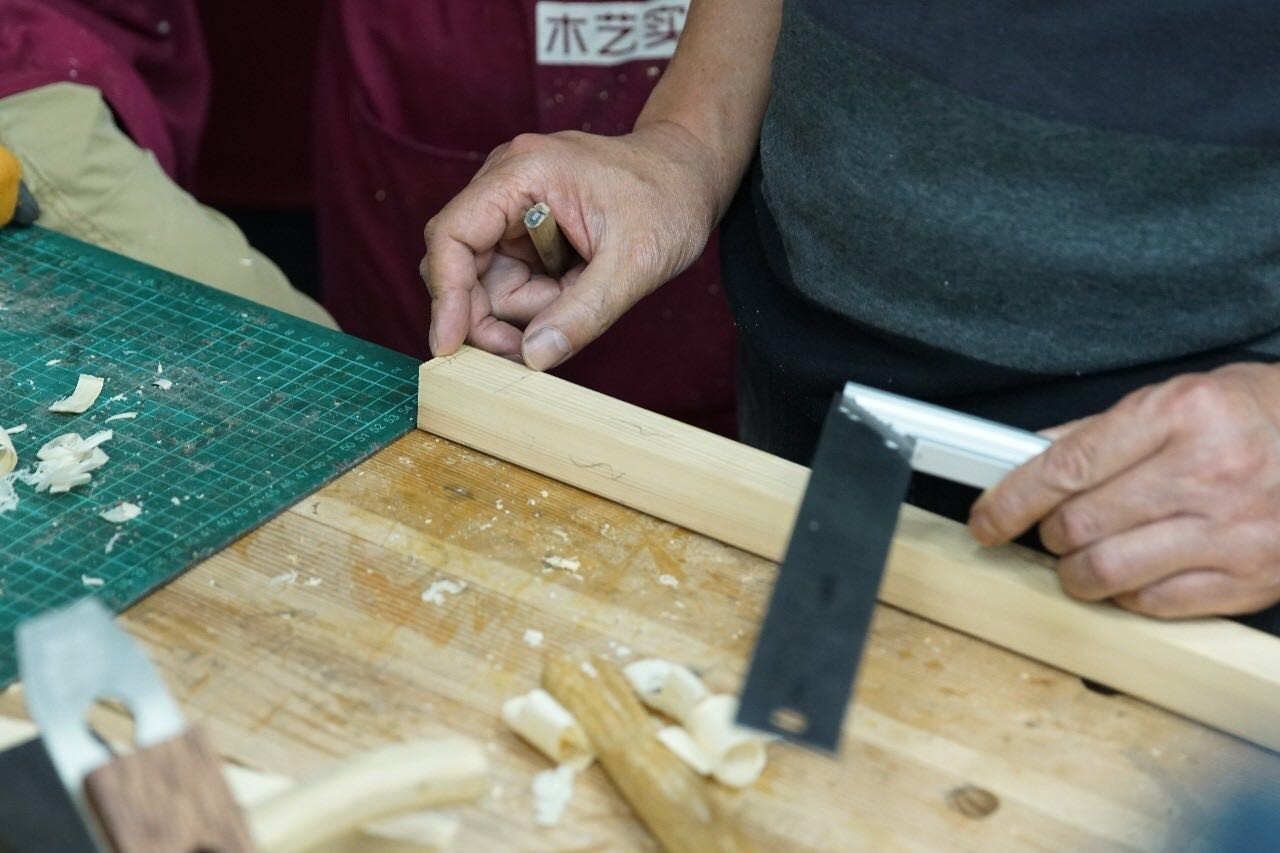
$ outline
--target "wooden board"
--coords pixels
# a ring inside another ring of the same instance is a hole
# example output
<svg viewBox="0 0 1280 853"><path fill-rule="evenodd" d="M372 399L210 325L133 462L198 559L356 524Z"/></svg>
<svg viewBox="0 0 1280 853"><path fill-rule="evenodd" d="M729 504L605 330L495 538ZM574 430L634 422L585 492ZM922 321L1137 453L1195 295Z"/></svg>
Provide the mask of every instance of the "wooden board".
<svg viewBox="0 0 1280 853"><path fill-rule="evenodd" d="M1280 745L1280 640L1224 619L1161 622L1122 611L1108 604L1082 604L1062 594L1046 558L1016 546L980 549L959 523L904 505L881 592L881 600L981 638L1098 681L1276 750ZM465 348L457 354L424 364L420 372L419 421L420 427L769 558L781 559L807 478L807 468L474 349Z"/></svg>
<svg viewBox="0 0 1280 853"><path fill-rule="evenodd" d="M311 777L339 758L402 739L459 733L487 744L496 780L488 798L456 810L464 824L456 850L646 850L653 846L597 768L584 773L560 828L536 828L528 784L548 763L502 727L497 715L503 699L536 686L547 650L670 657L698 667L717 691L738 689L775 570L770 562L427 434L417 431L130 609L121 623L145 643L190 720L201 723L226 759L294 778ZM1255 777L1280 777L1280 758L1127 697L1091 693L1077 678L889 607L878 608L843 754L838 761L777 744L761 782L735 799L743 828L760 849L1106 850L1159 847L1184 822L1201 825L1224 795ZM967 817L951 805L950 793L968 784L991 791L999 806L985 818ZM443 577L467 582L467 589L439 605L422 601L421 592ZM548 554L579 559L579 576L543 565ZM0 696L0 714L20 713L16 695ZM541 649L522 640L527 628L545 632ZM664 573L680 581L675 589L658 582Z"/></svg>

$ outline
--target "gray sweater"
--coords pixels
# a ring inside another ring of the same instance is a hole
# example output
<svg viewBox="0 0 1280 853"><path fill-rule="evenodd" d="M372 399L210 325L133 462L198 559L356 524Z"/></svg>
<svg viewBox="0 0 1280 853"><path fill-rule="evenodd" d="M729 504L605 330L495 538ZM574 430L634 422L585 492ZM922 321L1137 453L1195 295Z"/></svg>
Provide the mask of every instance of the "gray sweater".
<svg viewBox="0 0 1280 853"><path fill-rule="evenodd" d="M1261 351L1280 351L1269 337L1280 329L1280 146L1161 136L1052 117L958 89L841 34L794 3L788 3L774 64L773 93L760 140L763 193L779 230L796 289L808 299L858 324L985 362L1043 374L1066 374L1139 364L1248 341Z"/></svg>

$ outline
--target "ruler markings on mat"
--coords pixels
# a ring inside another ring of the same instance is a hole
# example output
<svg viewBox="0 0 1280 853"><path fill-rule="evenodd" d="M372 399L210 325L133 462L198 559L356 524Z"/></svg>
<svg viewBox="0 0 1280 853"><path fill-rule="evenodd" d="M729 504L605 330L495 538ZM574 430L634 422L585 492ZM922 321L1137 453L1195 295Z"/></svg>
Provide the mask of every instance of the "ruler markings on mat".
<svg viewBox="0 0 1280 853"><path fill-rule="evenodd" d="M36 449L58 434L113 429L116 437L103 447L111 459L88 484L61 495L40 494L18 482L19 506L0 516L0 689L15 678L13 629L23 619L91 593L118 611L279 512L413 427L415 415L417 361L43 229L33 228L0 232L0 428L27 422L28 430L13 436L22 468L34 466ZM81 416L48 413L48 404L70 393L81 371L107 378L98 402ZM120 527L97 518L99 512L125 500L140 504L144 514ZM137 418L103 423L110 415L138 411ZM168 392L152 384L161 377L174 383ZM81 575L102 579L102 586L85 586Z"/></svg>

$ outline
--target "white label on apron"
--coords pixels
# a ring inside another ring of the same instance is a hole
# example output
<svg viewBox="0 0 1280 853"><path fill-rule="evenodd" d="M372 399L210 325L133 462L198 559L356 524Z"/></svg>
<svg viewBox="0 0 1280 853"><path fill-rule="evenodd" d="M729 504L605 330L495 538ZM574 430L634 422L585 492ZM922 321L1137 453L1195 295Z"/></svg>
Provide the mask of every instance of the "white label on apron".
<svg viewBox="0 0 1280 853"><path fill-rule="evenodd" d="M542 65L615 65L636 60L669 59L673 54L687 14L688 2L671 2L667 0L632 0L628 2L558 2L554 0L540 0L536 4L537 62Z"/></svg>

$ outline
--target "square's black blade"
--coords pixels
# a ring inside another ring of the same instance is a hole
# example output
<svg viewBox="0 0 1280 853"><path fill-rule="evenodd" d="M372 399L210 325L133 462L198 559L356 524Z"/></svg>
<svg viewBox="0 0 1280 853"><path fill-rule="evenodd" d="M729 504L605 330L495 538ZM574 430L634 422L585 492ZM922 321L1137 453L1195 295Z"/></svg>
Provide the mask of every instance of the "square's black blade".
<svg viewBox="0 0 1280 853"><path fill-rule="evenodd" d="M892 536L911 475L911 442L838 395L826 418L812 465L810 478L757 642L738 711L738 723L833 752L837 748L846 708L869 627Z"/></svg>

